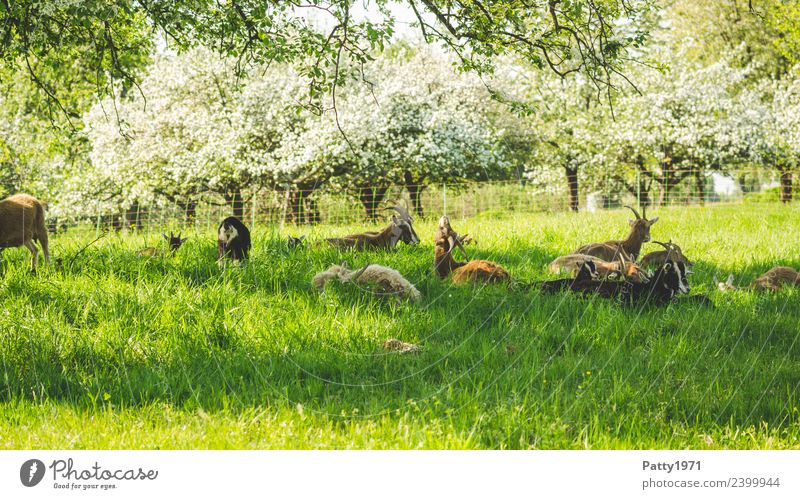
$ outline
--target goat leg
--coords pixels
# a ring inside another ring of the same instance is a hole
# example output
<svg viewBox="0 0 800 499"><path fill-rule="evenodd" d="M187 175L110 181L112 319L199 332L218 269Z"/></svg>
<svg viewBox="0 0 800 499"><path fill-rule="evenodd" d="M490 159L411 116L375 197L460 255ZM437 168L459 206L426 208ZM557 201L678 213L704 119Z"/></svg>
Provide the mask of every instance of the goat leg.
<svg viewBox="0 0 800 499"><path fill-rule="evenodd" d="M35 244L32 240L28 240L24 242L25 247L30 251L32 255L30 272L35 274L37 269L38 257L38 250Z"/></svg>

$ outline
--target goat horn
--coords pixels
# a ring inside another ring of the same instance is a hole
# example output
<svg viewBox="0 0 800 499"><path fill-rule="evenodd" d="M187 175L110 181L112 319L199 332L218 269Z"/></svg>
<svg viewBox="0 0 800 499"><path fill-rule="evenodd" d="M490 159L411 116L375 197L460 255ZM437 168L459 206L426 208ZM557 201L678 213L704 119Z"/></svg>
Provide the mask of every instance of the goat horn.
<svg viewBox="0 0 800 499"><path fill-rule="evenodd" d="M400 216L407 221L411 221L411 218L407 210L402 206L398 204L388 209L392 209L396 211L400 214Z"/></svg>
<svg viewBox="0 0 800 499"><path fill-rule="evenodd" d="M357 280L366 270L370 265L371 264L367 264L367 265L357 271L351 276L351 280L353 281L357 281Z"/></svg>
<svg viewBox="0 0 800 499"><path fill-rule="evenodd" d="M631 210L636 217L637 220L642 218L636 210L632 207L628 205L625 205L623 206Z"/></svg>
<svg viewBox="0 0 800 499"><path fill-rule="evenodd" d="M658 241L654 240L650 242L663 246L667 251L671 250L670 243L665 243Z"/></svg>
<svg viewBox="0 0 800 499"><path fill-rule="evenodd" d="M458 247L462 252L465 258L468 258L468 255L462 243L460 238L457 233L453 232L448 238L448 242L450 246L449 252L452 252L455 247Z"/></svg>

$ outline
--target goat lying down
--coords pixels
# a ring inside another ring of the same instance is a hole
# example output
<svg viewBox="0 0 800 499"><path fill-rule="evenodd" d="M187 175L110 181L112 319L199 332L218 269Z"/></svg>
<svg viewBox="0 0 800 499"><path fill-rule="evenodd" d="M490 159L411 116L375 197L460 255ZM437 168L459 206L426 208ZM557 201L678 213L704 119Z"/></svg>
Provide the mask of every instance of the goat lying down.
<svg viewBox="0 0 800 499"><path fill-rule="evenodd" d="M630 231L626 239L620 240L612 240L601 243L597 243L585 245L577 249L572 253L591 255L610 262L623 258L627 261L631 261L635 262L637 260L643 244L651 240L651 226L658 221L658 217L648 220L646 217L646 205L643 209L643 215L640 215L632 206L624 206L631 210L636 218L629 221L630 227Z"/></svg>
<svg viewBox="0 0 800 499"><path fill-rule="evenodd" d="M616 298L625 304L646 303L659 305L671 302L680 295L688 295L690 290L688 279L688 274L685 264L681 262L667 261L657 270L652 278L647 283L636 283L625 281L591 281L582 283L578 288L573 290L588 294L596 294L605 298ZM708 303L707 298L700 296L692 298L703 303Z"/></svg>
<svg viewBox="0 0 800 499"><path fill-rule="evenodd" d="M576 275L585 263L590 262L593 264L598 278L605 279L620 277L631 282L647 282L648 278L645 272L636 263L619 258L619 261L609 262L591 255L577 254L572 254L556 258L549 266L549 270L553 273L558 273L563 270L569 271Z"/></svg>
<svg viewBox="0 0 800 499"><path fill-rule="evenodd" d="M350 270L345 261L340 265L333 265L326 270L316 274L312 279L312 285L317 291L322 292L327 282L333 279L338 279L344 283L355 283L362 286L372 285L376 288L375 292L379 295L391 295L417 302L421 297L420 292L395 269L375 264L370 264L356 271Z"/></svg>
<svg viewBox="0 0 800 499"><path fill-rule="evenodd" d="M448 216L441 216L435 238L434 266L438 276L443 279L452 274L453 283L472 283L483 282L487 283L502 282L510 282L511 278L508 272L497 263L485 260L473 260L466 262L460 262L455 260L452 255L454 248L458 247L466 258L467 254L463 244L467 237L459 235L451 228Z"/></svg>
<svg viewBox="0 0 800 499"><path fill-rule="evenodd" d="M393 250L400 241L410 245L417 245L420 241L413 227L413 221L407 210L399 204L392 208L400 216L392 216L391 223L381 231L368 231L356 234L347 235L343 237L325 239L328 244L341 249L380 249Z"/></svg>
<svg viewBox="0 0 800 499"><path fill-rule="evenodd" d="M745 289L776 291L784 286L789 285L800 286L800 272L790 267L778 266L771 269L757 278L748 286ZM727 281L723 283L718 283L718 287L722 291L738 289L733 283L734 277L731 273L728 277Z"/></svg>
<svg viewBox="0 0 800 499"><path fill-rule="evenodd" d="M668 259L677 262L683 262L689 270L695 264L685 256L679 246L670 240L666 243L655 241L651 241L654 243L664 247L664 250L657 251L649 253L642 258L640 262L641 267L647 268L650 267L655 267L663 265Z"/></svg>
<svg viewBox="0 0 800 499"><path fill-rule="evenodd" d="M599 277L596 265L594 261L590 259L580 264L574 278L546 281L539 284L540 290L544 293L555 293L559 291L567 289L573 291L581 291L589 283L596 282Z"/></svg>
<svg viewBox="0 0 800 499"><path fill-rule="evenodd" d="M660 267L649 281L643 283L624 281L598 280L592 274L593 261L588 261L582 264L577 276L573 279L566 279L545 282L540 285L542 292L556 292L562 290L567 290L587 295L597 295L604 298L616 299L627 305L647 303L648 304L663 305L671 302L680 296L689 294L688 272L684 263L680 262L667 261ZM688 298L694 301L707 305L711 303L706 296L697 295Z"/></svg>

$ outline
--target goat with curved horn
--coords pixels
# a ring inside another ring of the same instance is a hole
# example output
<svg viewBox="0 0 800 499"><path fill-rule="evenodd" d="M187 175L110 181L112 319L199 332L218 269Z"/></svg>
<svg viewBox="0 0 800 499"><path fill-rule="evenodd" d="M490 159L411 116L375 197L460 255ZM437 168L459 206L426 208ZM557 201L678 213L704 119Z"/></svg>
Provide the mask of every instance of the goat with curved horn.
<svg viewBox="0 0 800 499"><path fill-rule="evenodd" d="M633 213L635 216L637 220L643 219L645 217L640 216L640 215L636 209L629 205L624 205L624 207L630 209Z"/></svg>
<svg viewBox="0 0 800 499"><path fill-rule="evenodd" d="M694 265L683 253L680 247L670 240L667 242L651 241L661 246L665 249L663 250L649 253L642 258L641 263L642 267L653 267L663 265L667 260L671 260L682 263L689 269Z"/></svg>
<svg viewBox="0 0 800 499"><path fill-rule="evenodd" d="M404 207L398 204L386 209L395 210L402 218L408 221L411 221L412 219L407 209L407 208Z"/></svg>
<svg viewBox="0 0 800 499"><path fill-rule="evenodd" d="M387 210L393 210L397 212L399 216L392 215L391 224L379 232L367 231L338 238L329 238L325 240L330 244L343 249L394 249L400 240L409 245L419 244L420 240L413 227L412 220L407 210L399 204L391 207L385 208Z"/></svg>
<svg viewBox="0 0 800 499"><path fill-rule="evenodd" d="M462 238L451 228L448 216L441 216L435 238L435 269L439 277L443 279L451 275L454 283L477 282L511 282L510 276L504 268L496 263L484 260L474 260L467 262L458 262L452 257L452 252L455 247L459 247L466 257L466 251L463 246Z"/></svg>
<svg viewBox="0 0 800 499"><path fill-rule="evenodd" d="M649 221L643 216L641 216L637 210L631 206L625 205L624 207L630 209L637 219L629 221L631 228L628 236L623 240L612 240L601 243L596 243L582 246L573 253L584 254L594 256L610 262L615 261L620 254L631 261L635 262L640 254L642 245L651 240L650 231L651 226L658 221L658 216Z"/></svg>

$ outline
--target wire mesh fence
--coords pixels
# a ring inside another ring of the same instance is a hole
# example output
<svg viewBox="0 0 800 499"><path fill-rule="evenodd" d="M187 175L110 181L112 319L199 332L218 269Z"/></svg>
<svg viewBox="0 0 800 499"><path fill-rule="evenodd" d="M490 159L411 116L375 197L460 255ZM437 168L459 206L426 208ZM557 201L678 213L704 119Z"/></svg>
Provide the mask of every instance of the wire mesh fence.
<svg viewBox="0 0 800 499"><path fill-rule="evenodd" d="M382 220L389 214L385 210L395 204L402 204L416 218L435 217L446 214L454 218L467 218L482 214L508 214L560 212L572 209L591 211L618 208L628 204L639 208L723 203L778 202L786 198L786 185L781 185L781 173L761 170L742 170L728 174L701 172L693 170L673 170L656 174L637 173L626 178L610 178L598 183L579 182L577 190L567 180L554 184L544 184L528 179L514 181L441 183L419 186L385 186L361 187L357 193L348 193L323 187L312 190L291 189L255 191L243 196L239 202L230 205L216 199L203 202L163 204L152 206L137 204L68 220L51 217L48 222L51 232L62 232L79 227L97 232L106 231L158 231L175 230L214 231L221 220L228 216L236 216L253 227L317 224L349 224ZM789 197L798 197L789 189Z"/></svg>

